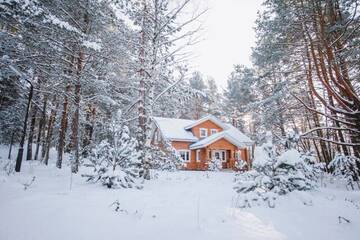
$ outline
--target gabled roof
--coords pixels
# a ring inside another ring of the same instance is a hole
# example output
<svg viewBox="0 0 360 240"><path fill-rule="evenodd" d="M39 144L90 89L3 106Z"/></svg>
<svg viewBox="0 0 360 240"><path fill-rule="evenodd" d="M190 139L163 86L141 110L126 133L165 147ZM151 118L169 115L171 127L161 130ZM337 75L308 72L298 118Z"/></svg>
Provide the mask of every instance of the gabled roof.
<svg viewBox="0 0 360 240"><path fill-rule="evenodd" d="M185 141L194 142L198 141L198 138L191 133L193 132L185 130L185 127L193 123L195 121L193 120L182 119L168 118L154 117L154 121L157 126L160 130L164 138L175 141L175 140L180 141Z"/></svg>
<svg viewBox="0 0 360 240"><path fill-rule="evenodd" d="M223 123L222 121L211 115L209 115L198 120L177 119L173 118L167 118L155 117L153 118L156 125L160 130L164 138L173 141L181 141L194 142L190 147L190 149L195 149L204 147L222 138L224 138L228 141L237 146L240 147L248 146L253 144L252 140L236 128L230 124ZM190 130L193 127L208 120L213 121L214 123L223 128L223 131L209 136L205 138L200 140L195 136L194 136Z"/></svg>
<svg viewBox="0 0 360 240"><path fill-rule="evenodd" d="M194 127L208 120L212 121L214 123L224 129L226 127L222 121L215 117L211 115L207 115L197 120L193 120L193 122L185 127L186 130L189 130Z"/></svg>
<svg viewBox="0 0 360 240"><path fill-rule="evenodd" d="M190 145L190 149L196 149L205 147L223 138L238 147L243 147L248 146L253 144L253 141L248 137L236 128L230 124L226 124L224 131L214 134Z"/></svg>

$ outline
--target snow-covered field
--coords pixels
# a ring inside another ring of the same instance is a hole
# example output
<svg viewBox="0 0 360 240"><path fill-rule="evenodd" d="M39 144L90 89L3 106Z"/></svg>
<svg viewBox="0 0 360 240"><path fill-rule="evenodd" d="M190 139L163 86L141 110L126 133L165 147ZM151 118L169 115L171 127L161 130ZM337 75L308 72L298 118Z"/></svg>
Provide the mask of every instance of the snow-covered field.
<svg viewBox="0 0 360 240"><path fill-rule="evenodd" d="M215 239L219 240L236 239L289 239L293 240L316 239L360 239L360 191L353 192L338 189L333 186L308 193L295 193L277 201L275 209L262 206L245 209L234 208L236 198L232 188L234 175L230 172L209 173L188 171L172 172L157 172L158 178L146 183L143 190L110 190L101 186L87 183L79 176L72 176L72 184L70 189L71 177L69 168L59 170L52 166L47 167L25 161L21 174L0 177L0 240L36 240L125 239L151 239L155 240L176 239ZM34 175L35 180L26 191L23 184L30 182ZM351 223L339 222L339 216L349 219ZM116 201L120 203L119 210L115 211L116 205L111 204Z"/></svg>

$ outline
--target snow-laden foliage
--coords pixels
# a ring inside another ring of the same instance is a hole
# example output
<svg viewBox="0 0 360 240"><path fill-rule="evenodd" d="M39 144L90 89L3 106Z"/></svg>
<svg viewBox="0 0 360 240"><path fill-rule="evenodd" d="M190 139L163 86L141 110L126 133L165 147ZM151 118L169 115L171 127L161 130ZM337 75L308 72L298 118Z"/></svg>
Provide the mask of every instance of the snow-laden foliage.
<svg viewBox="0 0 360 240"><path fill-rule="evenodd" d="M355 183L360 190L359 179L360 181L360 159L357 158L353 156L347 156L340 154L336 154L333 160L329 163L328 167L332 171L332 175L336 178L343 179L347 182L347 187L351 187L353 191Z"/></svg>
<svg viewBox="0 0 360 240"><path fill-rule="evenodd" d="M220 159L212 158L214 159L212 159L209 161L208 170L213 171L220 171L218 170L222 169L222 163Z"/></svg>
<svg viewBox="0 0 360 240"><path fill-rule="evenodd" d="M181 169L184 167L184 160L177 154L175 149L173 148L169 142L165 141L164 142L164 146L161 148L157 146L152 145L150 150L149 151L151 162L151 168L160 170L173 171Z"/></svg>
<svg viewBox="0 0 360 240"><path fill-rule="evenodd" d="M137 144L136 140L129 135L130 133L127 126L123 126L116 120L111 123L109 131L111 134L108 139L104 140L93 148L85 160L84 166L91 168L93 172L81 175L87 178L87 181L94 182L101 182L101 184L109 188L142 188L141 184L142 182L139 177L140 165L139 156L137 150L136 151Z"/></svg>
<svg viewBox="0 0 360 240"><path fill-rule="evenodd" d="M293 148L287 150L280 154L275 151L275 146L269 141L262 145L257 153L251 170L246 172L237 174L235 181L236 183L234 189L242 199L238 204L239 207L250 207L253 202L266 201L270 207L274 207L274 201L278 196L287 194L295 190L302 191L310 190L316 187L319 169L315 163L314 159L307 154L302 154L297 150Z"/></svg>

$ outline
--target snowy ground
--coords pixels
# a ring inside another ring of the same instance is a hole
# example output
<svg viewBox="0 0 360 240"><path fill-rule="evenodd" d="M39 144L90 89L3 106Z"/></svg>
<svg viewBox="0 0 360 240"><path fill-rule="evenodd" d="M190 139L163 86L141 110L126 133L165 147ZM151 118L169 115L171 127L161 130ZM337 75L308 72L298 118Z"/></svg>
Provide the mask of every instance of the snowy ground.
<svg viewBox="0 0 360 240"><path fill-rule="evenodd" d="M248 209L234 209L235 196L232 189L233 173L229 172L212 173L185 171L170 173L158 173L158 178L146 183L144 190L109 190L97 185L87 184L80 176L73 176L73 182L70 190L71 178L68 167L60 171L53 166L46 167L27 162L23 166L23 173L0 178L0 240L42 240L117 239L149 239L153 240L172 239L199 239L216 240L239 239L243 240L252 239L289 239L293 240L316 239L359 239L360 231L360 191L351 192L332 187L304 194L297 193L278 201L275 208L255 207ZM116 212L111 204L118 199L120 203L120 211ZM30 182L33 176L37 176L34 182L26 191L23 184ZM342 216L350 220L350 223L339 223L338 216Z"/></svg>

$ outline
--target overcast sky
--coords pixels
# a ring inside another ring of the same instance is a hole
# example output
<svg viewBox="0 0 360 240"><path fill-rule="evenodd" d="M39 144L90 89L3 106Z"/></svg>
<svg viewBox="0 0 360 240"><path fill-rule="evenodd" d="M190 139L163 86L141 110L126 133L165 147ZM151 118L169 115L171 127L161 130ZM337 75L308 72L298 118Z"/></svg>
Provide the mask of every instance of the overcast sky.
<svg viewBox="0 0 360 240"><path fill-rule="evenodd" d="M225 88L227 79L233 68L233 64L238 64L251 65L250 57L251 53L251 48L255 43L255 35L254 28L258 10L260 10L262 0L203 0L209 9L203 20L203 36L204 40L197 44L193 49L194 55L191 64L195 69L200 71L206 76L212 76L220 88Z"/></svg>

